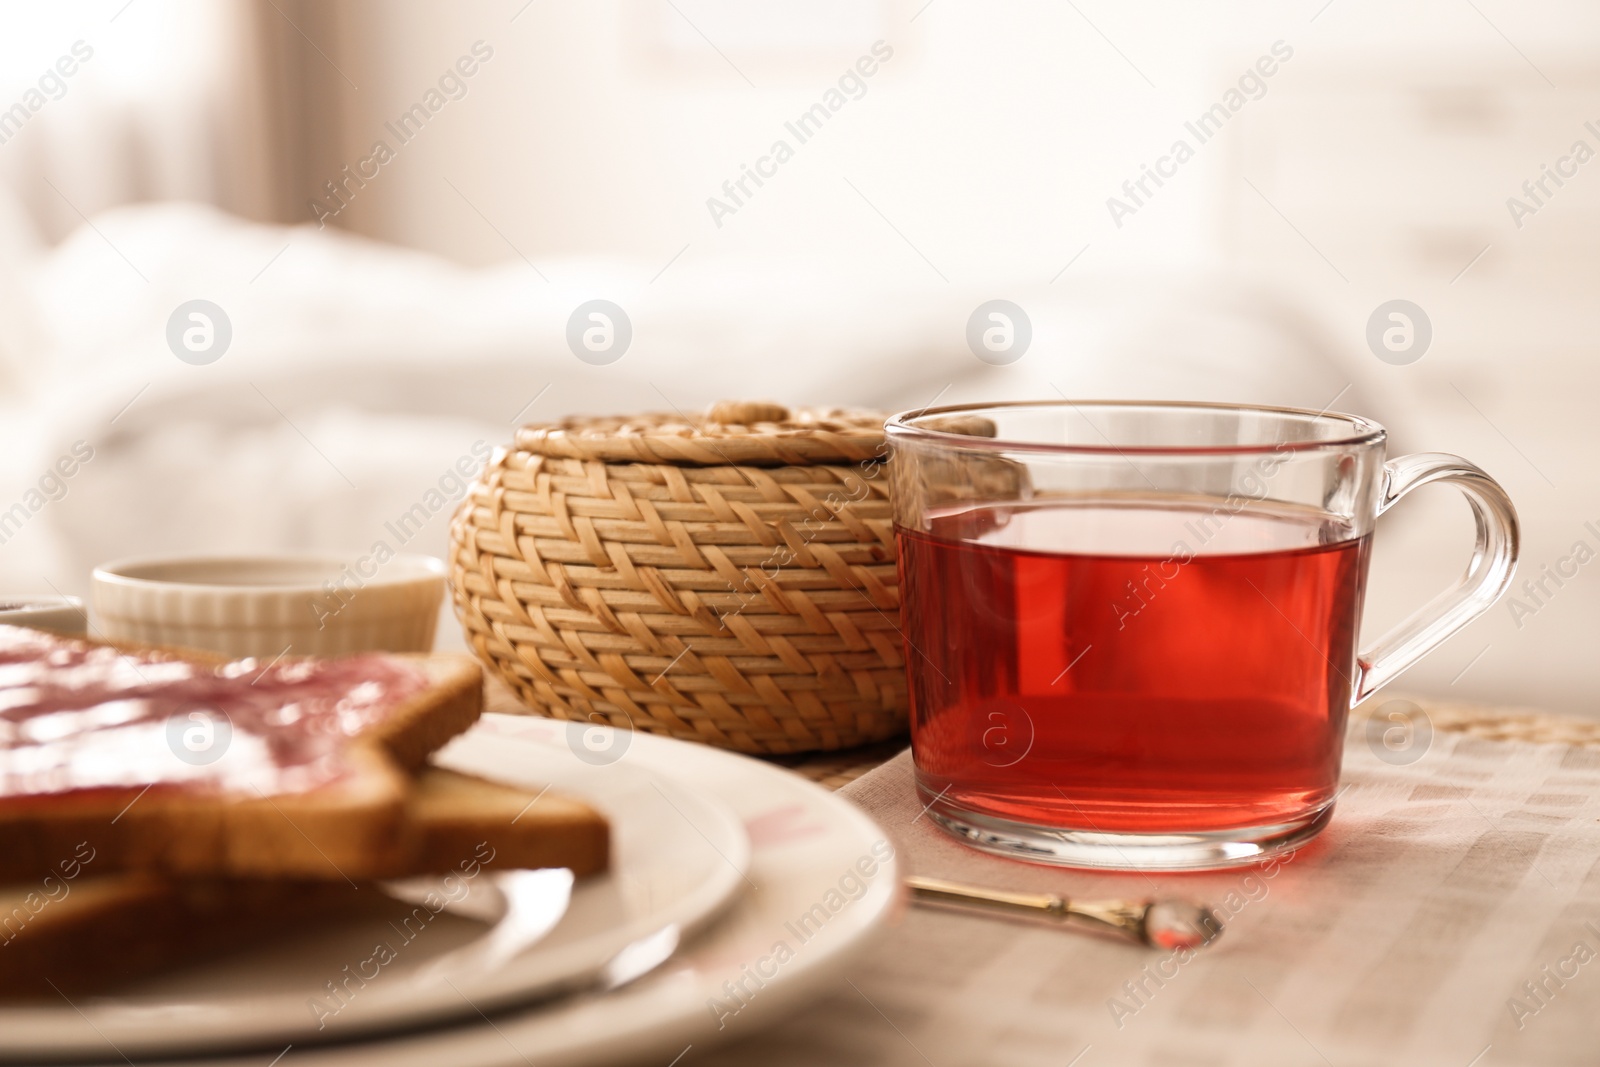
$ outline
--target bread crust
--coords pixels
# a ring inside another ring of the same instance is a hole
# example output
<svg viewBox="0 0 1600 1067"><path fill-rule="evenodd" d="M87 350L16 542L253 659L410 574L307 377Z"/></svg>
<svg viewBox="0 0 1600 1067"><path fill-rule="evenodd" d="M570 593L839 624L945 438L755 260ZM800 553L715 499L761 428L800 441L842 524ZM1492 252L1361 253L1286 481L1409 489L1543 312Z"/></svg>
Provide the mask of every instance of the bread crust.
<svg viewBox="0 0 1600 1067"><path fill-rule="evenodd" d="M427 692L400 706L390 717L363 736L383 746L402 771L414 773L423 767L432 753L476 723L482 712L483 677L481 667L476 660L465 654L438 653L398 655L428 674L431 684Z"/></svg>
<svg viewBox="0 0 1600 1067"><path fill-rule="evenodd" d="M489 850L487 863L497 870L565 867L580 877L603 871L609 864L610 834L608 822L590 806L578 800L544 791L536 793L430 766L418 778L409 802L408 819L419 835L411 861L419 873L445 873L455 871L464 858Z"/></svg>

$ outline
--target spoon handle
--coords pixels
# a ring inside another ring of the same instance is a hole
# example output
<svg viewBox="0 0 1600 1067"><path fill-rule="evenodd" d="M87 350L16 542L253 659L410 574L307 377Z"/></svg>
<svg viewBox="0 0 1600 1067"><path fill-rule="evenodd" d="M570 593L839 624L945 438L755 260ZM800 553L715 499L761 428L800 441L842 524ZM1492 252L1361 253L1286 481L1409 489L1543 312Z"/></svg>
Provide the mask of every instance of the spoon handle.
<svg viewBox="0 0 1600 1067"><path fill-rule="evenodd" d="M982 888L931 878L911 877L906 880L915 900L922 902L946 904L999 913L1049 919L1065 922L1069 914L1070 903L1068 899L1056 895L1018 893Z"/></svg>
<svg viewBox="0 0 1600 1067"><path fill-rule="evenodd" d="M1221 933L1221 921L1210 909L1183 901L1169 900L1145 901L1123 900L1076 901L1058 895L1019 893L970 886L938 879L912 877L907 880L914 902L959 907L992 914L1050 920L1062 924L1076 924L1123 937L1141 944L1163 948L1197 948L1215 939Z"/></svg>

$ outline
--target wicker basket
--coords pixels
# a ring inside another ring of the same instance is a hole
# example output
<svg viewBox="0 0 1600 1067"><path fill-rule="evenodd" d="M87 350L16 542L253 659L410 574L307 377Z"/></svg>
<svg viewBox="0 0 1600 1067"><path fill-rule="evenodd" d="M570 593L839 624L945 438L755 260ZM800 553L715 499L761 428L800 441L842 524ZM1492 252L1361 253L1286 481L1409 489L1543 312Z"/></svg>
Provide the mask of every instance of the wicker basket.
<svg viewBox="0 0 1600 1067"><path fill-rule="evenodd" d="M513 447L497 450L452 521L450 567L454 600L471 647L531 708L551 717L629 727L753 753L791 753L848 747L891 737L905 730L906 686L899 629L897 581L881 414L827 410L791 412L777 405L722 403L697 424L678 416L570 420L519 429Z"/></svg>

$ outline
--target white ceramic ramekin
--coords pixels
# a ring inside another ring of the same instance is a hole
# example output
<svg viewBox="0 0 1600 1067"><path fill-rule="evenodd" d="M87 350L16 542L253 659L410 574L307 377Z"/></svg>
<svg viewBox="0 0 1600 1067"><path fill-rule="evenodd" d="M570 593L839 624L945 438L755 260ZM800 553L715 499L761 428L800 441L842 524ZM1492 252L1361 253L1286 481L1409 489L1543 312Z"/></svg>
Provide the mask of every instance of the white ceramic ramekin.
<svg viewBox="0 0 1600 1067"><path fill-rule="evenodd" d="M331 655L370 650L431 652L445 583L445 564L434 557L399 553L380 563L372 555L350 558L329 555L148 557L115 561L96 568L91 581L96 638L203 649L234 656Z"/></svg>
<svg viewBox="0 0 1600 1067"><path fill-rule="evenodd" d="M60 596L7 596L0 593L0 624L22 626L57 632L70 636L84 635L87 619L82 601L76 597Z"/></svg>

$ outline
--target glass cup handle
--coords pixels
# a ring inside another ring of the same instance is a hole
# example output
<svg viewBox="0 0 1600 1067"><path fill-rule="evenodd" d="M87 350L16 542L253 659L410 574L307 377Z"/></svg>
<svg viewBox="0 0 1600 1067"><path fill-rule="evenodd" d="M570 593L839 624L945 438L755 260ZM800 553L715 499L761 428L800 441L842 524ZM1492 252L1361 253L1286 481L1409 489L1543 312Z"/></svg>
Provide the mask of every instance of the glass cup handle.
<svg viewBox="0 0 1600 1067"><path fill-rule="evenodd" d="M1380 517L1411 490L1439 481L1454 483L1466 496L1475 520L1476 538L1471 560L1461 581L1438 596L1357 656L1358 675L1351 706L1366 699L1493 605L1511 582L1519 553L1520 535L1517 514L1505 490L1479 467L1459 457L1443 453L1418 453L1387 462L1376 514Z"/></svg>

